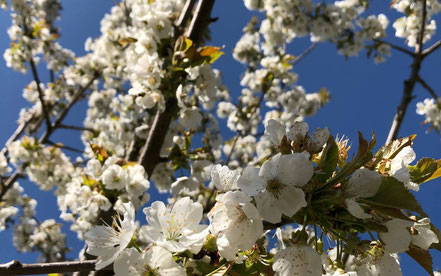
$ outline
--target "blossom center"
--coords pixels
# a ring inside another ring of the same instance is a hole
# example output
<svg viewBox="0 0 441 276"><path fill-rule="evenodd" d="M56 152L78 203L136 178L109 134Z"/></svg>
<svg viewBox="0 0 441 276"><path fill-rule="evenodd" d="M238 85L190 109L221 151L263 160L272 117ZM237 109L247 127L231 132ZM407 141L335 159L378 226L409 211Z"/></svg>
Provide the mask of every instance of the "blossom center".
<svg viewBox="0 0 441 276"><path fill-rule="evenodd" d="M146 263L144 266L145 271L144 269L144 273L143 271L142 276L156 276L160 275L156 269L154 269L150 268Z"/></svg>
<svg viewBox="0 0 441 276"><path fill-rule="evenodd" d="M174 218L174 214L172 214L169 220L166 221L168 225L168 229L166 229L166 239L169 241L179 241L179 239L182 235L182 226L179 222L178 224Z"/></svg>
<svg viewBox="0 0 441 276"><path fill-rule="evenodd" d="M271 179L267 181L266 190L276 198L279 198L283 189L286 185L282 184L278 179Z"/></svg>

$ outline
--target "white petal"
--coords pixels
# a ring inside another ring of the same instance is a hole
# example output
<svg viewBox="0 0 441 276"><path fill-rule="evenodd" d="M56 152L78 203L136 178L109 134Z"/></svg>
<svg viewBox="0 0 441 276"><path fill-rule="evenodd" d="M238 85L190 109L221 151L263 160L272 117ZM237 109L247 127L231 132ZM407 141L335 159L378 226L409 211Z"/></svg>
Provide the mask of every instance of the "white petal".
<svg viewBox="0 0 441 276"><path fill-rule="evenodd" d="M272 268L276 272L281 276L322 276L322 263L320 255L312 248L309 246L302 246L294 245L289 247L278 252L274 257L274 262Z"/></svg>
<svg viewBox="0 0 441 276"><path fill-rule="evenodd" d="M308 147L309 151L313 153L317 153L320 152L320 151L323 146L327 141L329 137L330 132L328 128L323 128L325 129L320 129L316 131L308 142Z"/></svg>
<svg viewBox="0 0 441 276"><path fill-rule="evenodd" d="M279 170L278 165L279 167L279 163L281 156L281 154L279 153L263 163L261 169L260 167L259 176L265 179L265 180L269 180L278 178Z"/></svg>
<svg viewBox="0 0 441 276"><path fill-rule="evenodd" d="M346 194L350 197L361 197L365 198L372 197L376 194L378 190L381 185L381 176L378 172L367 169L358 169L353 173L345 190Z"/></svg>
<svg viewBox="0 0 441 276"><path fill-rule="evenodd" d="M270 119L265 126L265 135L266 135L270 138L271 142L275 145L280 145L283 138L286 134L286 130L285 127L275 120L274 119Z"/></svg>
<svg viewBox="0 0 441 276"><path fill-rule="evenodd" d="M220 191L224 191L224 192L232 190L237 189L237 180L239 176L240 175L238 170L230 170L227 166L223 166L219 164L217 165L212 167L211 173L212 179L212 181L216 188Z"/></svg>
<svg viewBox="0 0 441 276"><path fill-rule="evenodd" d="M385 255L379 258L372 259L365 263L360 265L356 269L358 276L402 276L401 268L396 258L392 255L386 252L385 251Z"/></svg>
<svg viewBox="0 0 441 276"><path fill-rule="evenodd" d="M310 180L313 175L314 168L312 164L303 154L299 153L281 155L278 167L278 172L280 181L284 184L299 187L303 187Z"/></svg>
<svg viewBox="0 0 441 276"><path fill-rule="evenodd" d="M248 195L252 196L258 194L258 192L264 189L266 184L266 181L259 176L259 169L251 166L247 166L243 171L242 175L238 178L237 182L237 186Z"/></svg>
<svg viewBox="0 0 441 276"><path fill-rule="evenodd" d="M393 219L389 221L387 221L384 225L388 228L388 232L384 233L379 233L380 238L385 244L385 248L388 252L392 253L396 253L405 252L408 248L411 241L411 237L410 232L406 229L414 224L411 222L399 219Z"/></svg>
<svg viewBox="0 0 441 276"><path fill-rule="evenodd" d="M366 214L363 209L354 199L350 198L346 199L345 198L345 202L347 210L354 216L361 219L368 219L372 217L370 214Z"/></svg>
<svg viewBox="0 0 441 276"><path fill-rule="evenodd" d="M287 138L290 140L295 141L293 142L298 143L304 140L305 137L308 132L309 128L308 124L305 122L295 122L294 124L289 130L287 134L288 136Z"/></svg>
<svg viewBox="0 0 441 276"><path fill-rule="evenodd" d="M255 199L257 208L263 220L267 221L271 223L277 223L281 222L282 211L281 209L276 207L276 206L278 199L277 199L270 194L266 192L258 194L254 197Z"/></svg>

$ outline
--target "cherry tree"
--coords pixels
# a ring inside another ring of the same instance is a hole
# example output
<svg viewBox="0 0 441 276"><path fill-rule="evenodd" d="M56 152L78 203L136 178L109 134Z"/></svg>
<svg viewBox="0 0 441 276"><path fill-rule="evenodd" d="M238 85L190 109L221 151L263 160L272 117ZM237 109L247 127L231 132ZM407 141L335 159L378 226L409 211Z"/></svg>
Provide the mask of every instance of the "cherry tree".
<svg viewBox="0 0 441 276"><path fill-rule="evenodd" d="M441 176L441 161L430 157L418 158L412 147L416 135L398 134L418 83L432 96L416 104L416 110L436 132L441 124L441 102L421 73L424 63L441 45L430 41L436 30L435 15L441 11L439 0L393 0L389 6L401 16L392 23L397 38L403 38L401 46L387 39L388 17L383 13L369 15L369 0L318 1L306 0L244 0L244 5L253 13L233 51L233 58L245 66L239 95L230 91L215 63L226 54L221 45L212 45L210 27L217 20L211 16L215 0L126 0L118 2L101 21L100 36L85 41L86 56L77 56L58 42L60 31L56 25L61 7L60 0L0 0L0 6L10 12L12 24L8 30L11 43L4 56L7 66L19 72L32 74L33 82L24 85L23 96L30 104L19 113L18 126L0 152L0 231L13 228L13 245L21 252L40 252L40 263L26 264L16 260L0 265L0 275L56 273L73 272L78 275L253 275L402 275L398 254L406 253L431 275L440 275L433 268L431 252L441 250L441 234L414 195L424 184ZM411 58L410 76L404 81L402 96L387 139L382 147L373 135L359 134L356 153L350 154L352 142L343 137L338 138L324 123L323 128L311 131L306 120L329 102L330 93L326 88L308 92L299 84L295 66L323 42L335 44L337 54L350 58L364 51L377 63L385 62L395 50ZM68 245L58 219L39 220L35 210L37 202L19 183L26 178L40 189L56 195L61 220L75 232L84 245L76 261L67 260ZM54 139L54 133L62 129L77 130L85 148L77 149ZM64 119L80 101L87 101L88 106L83 125L67 125ZM310 38L311 46L296 56L286 50L293 40L301 37ZM168 202L156 201L150 194L152 189L169 194ZM45 63L50 76L48 83L41 80L37 64ZM225 127L236 134L230 140L225 134ZM137 220L135 215L143 210L143 220Z"/></svg>

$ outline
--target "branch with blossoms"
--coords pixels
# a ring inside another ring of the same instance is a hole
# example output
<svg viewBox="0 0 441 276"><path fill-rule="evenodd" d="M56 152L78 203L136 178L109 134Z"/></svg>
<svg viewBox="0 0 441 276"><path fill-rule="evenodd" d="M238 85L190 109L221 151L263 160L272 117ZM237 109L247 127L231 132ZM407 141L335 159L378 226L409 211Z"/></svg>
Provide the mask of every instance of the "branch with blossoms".
<svg viewBox="0 0 441 276"><path fill-rule="evenodd" d="M367 49L376 62L384 61L391 48L404 49L384 42L388 21L385 15L362 16L367 1L342 1L322 3L244 0L245 7L266 13L262 20L252 18L233 51L233 57L247 67L241 79L242 90L238 101L234 101L213 64L224 54L221 47L206 45L214 0L124 1L115 5L101 22L101 35L86 42L87 56L77 58L68 66L69 54L53 41L57 34L51 24L58 16L59 2L55 0L37 2L11 1L16 32L9 32L14 42L5 55L11 67L22 71L29 60L37 62L39 55L44 55L58 79L42 85L35 71L36 81L26 87L24 95L33 105L22 127L18 128L0 157L0 173L2 177L0 231L10 226L21 207L23 215L14 225L14 243L20 251L40 250L43 254L42 261L56 261L64 259L66 251L61 225L53 220L37 221L35 210L36 201L27 196L17 180L19 176L26 176L42 190L55 192L62 220L69 222L72 229L87 244L79 259L98 258L76 262L37 264L24 264L14 261L0 266L0 273L72 272L125 275L337 275L402 275L396 254L405 252L433 276L431 250L440 250L440 232L430 221L411 191L417 191L422 184L441 176L441 161L425 157L412 166L416 155L412 148L414 136L394 140L374 153L375 137L369 142L360 133L357 154L348 161L348 140L335 139L327 127L311 133L303 118L314 114L329 101L329 92L324 88L315 93L308 93L299 85L295 65L321 42L329 41L336 44L339 53L348 57L357 55L370 40L375 43ZM426 23L435 12L436 5L428 0L422 7L415 5L411 7L421 12L421 31L405 35L409 43L419 49L412 56L419 59L411 78L424 85L418 73L424 54L423 43L434 31ZM62 145L51 138L56 128L80 131L85 150ZM82 127L64 125L63 121L69 111L81 99L87 99L88 110ZM288 52L287 44L295 38L310 34L312 46L296 58ZM231 142L222 141L218 117L226 119L228 128L238 134ZM171 194L167 204L158 200L146 206L150 198L149 189L154 185L158 191ZM74 163L62 150L81 150L81 157ZM147 223L136 222L135 215L141 208ZM40 129L45 121L49 121L44 132ZM415 82L406 88L411 94Z"/></svg>
<svg viewBox="0 0 441 276"><path fill-rule="evenodd" d="M351 160L347 161L347 143L336 142L326 128L309 135L307 124L296 122L288 130L276 121L270 119L264 131L278 153L263 163L261 167L247 167L241 172L220 165L213 167L211 180L217 192L216 203L208 214L209 225L200 224L203 214L203 206L189 197L183 197L168 207L158 200L143 210L148 224L137 229L134 219L135 210L132 203L124 203L111 225L95 226L85 234L89 254L99 256L95 269L102 269L113 263L115 275L125 275L126 271L166 273L184 275L188 272L206 275L220 271L247 274L276 272L287 276L296 272L305 275L319 275L324 268L329 273L344 270L348 272L349 261L356 265L355 272L388 270L400 272L400 267L393 254L404 251L432 274L429 248L439 250L440 232L431 223L410 190L418 190L420 185L439 176L441 162L425 157L412 166L407 165L416 157L411 147L414 136L401 139L381 148L375 155L371 151L375 144L375 139L368 143L360 134L358 154ZM265 229L277 229L277 253L270 253L264 248ZM334 245L327 249L323 247L322 235L327 235ZM91 269L91 261L75 264L79 270ZM370 239L361 238L357 233L369 233ZM282 227L293 223L299 224L300 228ZM329 265L323 267L322 258L329 259ZM58 268L54 263L52 272ZM71 263L66 263L67 272Z"/></svg>

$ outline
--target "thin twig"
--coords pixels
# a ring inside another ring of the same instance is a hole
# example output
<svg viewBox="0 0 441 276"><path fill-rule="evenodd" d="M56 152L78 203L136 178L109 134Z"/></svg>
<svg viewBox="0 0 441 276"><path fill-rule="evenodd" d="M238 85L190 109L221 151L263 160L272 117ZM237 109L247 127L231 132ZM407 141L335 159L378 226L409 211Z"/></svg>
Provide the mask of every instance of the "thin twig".
<svg viewBox="0 0 441 276"><path fill-rule="evenodd" d="M58 124L60 125L58 127L63 129L67 129L83 131L96 132L97 132L97 131L91 128L78 126L62 124Z"/></svg>
<svg viewBox="0 0 441 276"><path fill-rule="evenodd" d="M29 118L24 120L23 122L19 124L17 128L7 141L1 151L0 154L5 155L8 153L8 148L11 143L18 139L31 122L31 121L35 119L35 114L26 114L29 115Z"/></svg>
<svg viewBox="0 0 441 276"><path fill-rule="evenodd" d="M319 44L319 42L315 42L312 44L299 55L295 57L291 63L291 65L295 65L296 64L302 60L314 50Z"/></svg>
<svg viewBox="0 0 441 276"><path fill-rule="evenodd" d="M44 100L44 94L40 86L41 83L36 68L35 64L32 57L30 59L30 64L33 76L37 86L38 96L42 109L42 115L43 115L46 122L46 125L49 130L52 126L51 124L49 110Z"/></svg>
<svg viewBox="0 0 441 276"><path fill-rule="evenodd" d="M52 133L57 129L64 119L69 112L72 107L83 94L89 87L100 75L100 73L96 73L94 77L83 87L79 88L72 99L66 107L60 114L54 123L52 128L46 130L46 132L39 138L39 143L46 143ZM2 185L2 188L0 192L0 202L6 193L13 185L13 184L18 178L22 176L22 171L27 165L26 163L21 165L21 169L17 169Z"/></svg>
<svg viewBox="0 0 441 276"><path fill-rule="evenodd" d="M58 148L67 150L83 154L84 152L84 151L79 149L64 145L65 144L56 143L49 140L46 143Z"/></svg>
<svg viewBox="0 0 441 276"><path fill-rule="evenodd" d="M0 264L0 275L29 275L42 274L59 273L63 273L81 271L95 271L95 266L96 260L76 261L63 262L45 263L28 264L24 263L15 260L4 264Z"/></svg>
<svg viewBox="0 0 441 276"><path fill-rule="evenodd" d="M397 138L399 130L401 126L409 104L413 98L412 94L416 83L418 80L419 72L421 68L421 64L423 60L422 49L426 19L427 12L426 9L427 5L426 0L424 0L423 3L422 24L421 28L421 32L419 35L416 50L411 68L412 68L410 77L404 82L404 86L403 95L401 99L401 102L397 109L397 112L394 118L385 144L387 145L392 141Z"/></svg>
<svg viewBox="0 0 441 276"><path fill-rule="evenodd" d="M435 100L438 100L438 97L436 93L419 75L418 74L417 80L431 95Z"/></svg>
<svg viewBox="0 0 441 276"><path fill-rule="evenodd" d="M242 135L236 135L236 137L234 139L230 152L228 155L226 160L224 164L227 165L228 165L229 162L235 149L237 143L239 138Z"/></svg>
<svg viewBox="0 0 441 276"><path fill-rule="evenodd" d="M72 107L81 97L84 93L89 87L101 74L99 73L95 73L95 74L87 84L76 92L71 100L66 107L60 114L54 122L52 127L51 129L47 129L46 131L39 140L40 143L44 143L49 137L55 129L59 127L59 126L67 115Z"/></svg>
<svg viewBox="0 0 441 276"><path fill-rule="evenodd" d="M422 52L422 54L424 58L433 52L440 47L441 47L441 40L439 40Z"/></svg>
<svg viewBox="0 0 441 276"><path fill-rule="evenodd" d="M402 47L386 41L377 39L374 41L380 43L385 44L396 50L404 53L412 57L416 56L415 55L415 53L407 49Z"/></svg>

